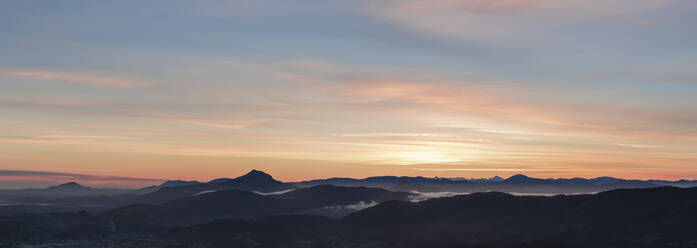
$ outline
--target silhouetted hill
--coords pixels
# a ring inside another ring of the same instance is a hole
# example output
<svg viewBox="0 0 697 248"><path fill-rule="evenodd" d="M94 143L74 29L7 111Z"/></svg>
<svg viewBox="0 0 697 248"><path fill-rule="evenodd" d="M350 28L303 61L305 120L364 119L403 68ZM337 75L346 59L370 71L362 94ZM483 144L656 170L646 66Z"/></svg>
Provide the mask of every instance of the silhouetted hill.
<svg viewBox="0 0 697 248"><path fill-rule="evenodd" d="M247 191L235 190L224 190L188 197L182 198L156 205L142 204L131 205L107 212L106 215L129 215L142 214L154 219L168 222L181 223L193 223L209 221L219 218L242 217L248 217L260 215L296 212L302 210L297 202L291 202L281 199L274 198L261 195Z"/></svg>
<svg viewBox="0 0 697 248"><path fill-rule="evenodd" d="M155 185L142 188L131 191L130 194L142 195L154 192L162 188L169 187L186 186L200 184L200 182L196 181L173 180L172 180L169 180L159 185Z"/></svg>
<svg viewBox="0 0 697 248"><path fill-rule="evenodd" d="M408 200L409 193L403 192L394 192L379 188L357 187L345 187L330 185L319 185L319 186L297 189L274 197L285 199L291 199L309 201L314 202L313 205L320 206L327 206L352 204L360 201L367 202L380 202L392 200Z"/></svg>
<svg viewBox="0 0 697 248"><path fill-rule="evenodd" d="M362 179L340 178L334 178L297 182L293 184L304 187L326 184L341 186L355 186L378 187L396 191L443 192L476 192L497 191L513 193L540 194L591 193L621 188L641 188L656 187L662 185L646 181L617 179L617 178L602 177L591 179L576 178L568 179L538 179L519 174L505 179L497 177L486 179L459 179L412 177L397 177L391 176L371 177Z"/></svg>
<svg viewBox="0 0 697 248"><path fill-rule="evenodd" d="M615 190L593 195L527 196L517 196L496 192L482 193L435 199L417 203L390 201L349 215L338 221L314 216L272 216L241 220L221 220L210 223L174 230L162 238L175 239L184 244L196 244L206 247L222 247L229 245L236 247L437 247L445 248L504 247L510 248L569 247L695 247L697 241L697 188L684 189L669 187Z"/></svg>
<svg viewBox="0 0 697 248"><path fill-rule="evenodd" d="M84 211L79 212L63 213L29 214L25 214L9 216L0 216L0 247L3 247L4 241L24 241L26 242L40 240L67 239L88 239L97 238L107 233L109 229L109 224L102 218Z"/></svg>
<svg viewBox="0 0 697 248"><path fill-rule="evenodd" d="M162 203L180 198L194 196L201 193L234 189L239 190L264 192L266 193L280 191L297 188L295 185L284 183L276 180L271 176L261 171L253 170L248 173L237 178L231 179L217 179L207 183L202 183L187 185L172 187L164 187L154 192L142 196L134 200L134 202L143 203Z"/></svg>
<svg viewBox="0 0 697 248"><path fill-rule="evenodd" d="M500 180L501 183L518 184L531 184L542 183L547 182L543 179L539 179L533 178L520 174L516 174L508 178L501 181Z"/></svg>
<svg viewBox="0 0 697 248"><path fill-rule="evenodd" d="M343 219L349 230L359 230L359 236L366 239L381 239L409 243L432 243L455 242L476 244L499 245L530 240L557 240L565 243L590 247L614 245L621 247L663 247L668 244L676 244L678 248L688 244L697 245L697 193L697 188L688 188L661 187L646 189L629 189L615 190L592 195L582 195L545 197L541 196L515 196L497 192L475 194L436 199L415 203L392 201L347 216Z"/></svg>
<svg viewBox="0 0 697 248"><path fill-rule="evenodd" d="M268 216L249 219L232 219L218 220L211 223L176 229L164 235L163 239L173 239L178 240L185 245L199 245L203 247L321 247L350 247L345 243L341 242L337 235L338 220L312 215L282 215L280 216Z"/></svg>
<svg viewBox="0 0 697 248"><path fill-rule="evenodd" d="M590 195L518 196L497 192L477 193L446 198L439 198L415 203L402 201L388 201L338 219L307 215L275 215L238 219L226 219L185 227L169 227L160 225L147 214L178 218L208 216L212 213L228 214L229 207L241 212L268 214L274 209L291 209L309 199L347 190L382 195L380 190L321 186L292 193L267 196L236 190L221 191L178 200L159 205L129 207L133 213L94 215L85 212L77 213L34 215L30 214L0 217L0 241L42 242L59 246L67 240L81 240L92 246L129 247L388 247L482 248L487 247L530 247L696 247L697 240L697 188L664 187L641 189L620 189ZM142 240L148 240L147 245L141 244Z"/></svg>
<svg viewBox="0 0 697 248"><path fill-rule="evenodd" d="M198 223L219 218L242 217L248 217L273 214L283 214L300 213L312 210L315 213L326 213L321 211L313 210L325 207L338 207L353 204L372 203L376 204L383 201L396 200L407 200L409 194L401 192L392 192L382 189L376 188L354 187L356 188L325 185L296 190L278 195L263 195L247 191L235 190L216 191L178 199L155 205L149 204L136 204L109 211L105 214L112 216L142 214L156 220L179 223ZM332 209L327 209L326 214L330 214Z"/></svg>
<svg viewBox="0 0 697 248"><path fill-rule="evenodd" d="M113 195L125 193L129 191L128 189L102 188L94 188L81 185L75 182L69 182L63 184L52 186L45 188L34 188L10 190L0 190L0 199L6 200L31 199L52 199L64 197L93 196L102 195Z"/></svg>

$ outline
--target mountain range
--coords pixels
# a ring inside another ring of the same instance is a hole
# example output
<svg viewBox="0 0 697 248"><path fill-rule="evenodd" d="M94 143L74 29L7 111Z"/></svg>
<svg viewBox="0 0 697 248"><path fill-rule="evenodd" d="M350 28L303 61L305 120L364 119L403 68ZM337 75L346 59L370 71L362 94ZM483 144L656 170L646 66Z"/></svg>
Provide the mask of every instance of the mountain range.
<svg viewBox="0 0 697 248"><path fill-rule="evenodd" d="M323 204L346 203L334 200L334 193L347 192L383 195L387 192L371 189L355 189L333 186L321 186L278 197L272 197L236 190L220 191L225 193L210 193L158 205L151 212L147 211L136 214L118 214L119 210L97 214L86 212L31 214L0 216L0 244L39 244L43 246L80 247L289 247L434 247L438 248L461 247L479 248L507 247L696 247L697 240L697 188L660 187L636 189L618 189L595 194L544 196L519 196L498 192L485 192L413 202L402 200L389 200L339 218L329 218L317 215L297 214L267 214L246 218L223 218L202 224L171 226L147 220L151 216L183 216L214 211L221 211L246 197L265 204L236 207L228 211L262 211L255 208L274 208L273 204L285 204L285 200L318 198ZM220 200L220 207L206 205ZM326 198L320 196L331 192L332 197ZM203 206L201 211L194 210Z"/></svg>
<svg viewBox="0 0 697 248"><path fill-rule="evenodd" d="M409 177L384 176L359 179L347 178L334 178L295 182L283 182L276 180L269 174L257 170L253 170L246 174L235 178L219 178L207 182L172 180L161 184L133 190L126 189L94 188L71 182L55 186L39 189L0 190L0 214L61 211L79 208L91 211L101 211L136 204L160 204L183 198L192 197L198 194L209 193L227 190L238 190L254 192L265 195L274 195L297 189L325 185L379 188L395 191L423 194L427 199L429 193L451 195L466 193L496 191L517 194L541 194L546 195L592 193L621 188L647 188L670 185L680 187L697 186L697 181L681 180L677 181L655 180L630 180L608 177L601 177L590 179L579 178L561 179L546 179L534 178L518 174L505 179L498 177L478 179Z"/></svg>
<svg viewBox="0 0 697 248"><path fill-rule="evenodd" d="M371 177L362 179L344 178L332 178L297 182L291 183L301 187L328 184L342 186L357 186L376 187L399 191L438 192L460 192L465 193L495 191L528 194L558 194L591 193L621 188L647 188L661 186L692 187L697 186L697 181L680 180L676 181L650 180L646 181L638 180L629 180L610 177L600 177L591 179L579 178L542 179L529 177L521 174L517 174L505 179L498 177L487 179L463 179L389 176Z"/></svg>
<svg viewBox="0 0 697 248"><path fill-rule="evenodd" d="M409 193L399 192L393 192L378 188L354 187L346 187L327 185L308 187L280 194L265 195L241 190L224 190L206 193L185 197L159 204L135 204L108 211L104 213L114 219L120 219L126 216L142 215L160 223L196 223L205 222L221 218L246 217L279 214L293 214L310 212L332 216L336 216L347 212L340 208L345 206L383 202L393 200L408 201Z"/></svg>

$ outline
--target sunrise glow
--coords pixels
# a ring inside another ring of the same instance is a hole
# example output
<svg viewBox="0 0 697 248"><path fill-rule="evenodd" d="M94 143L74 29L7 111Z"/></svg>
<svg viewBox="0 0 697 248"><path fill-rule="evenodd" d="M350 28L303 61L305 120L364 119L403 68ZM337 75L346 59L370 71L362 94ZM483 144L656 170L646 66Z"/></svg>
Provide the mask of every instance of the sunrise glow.
<svg viewBox="0 0 697 248"><path fill-rule="evenodd" d="M315 1L280 5L265 1L211 2L154 1L135 5L120 1L100 5L95 3L7 1L0 6L0 171L26 171L124 177L90 181L95 184L146 185L163 178L200 180L239 175L256 167L287 181L340 176L363 177L381 175L468 177L508 176L519 173L540 177L609 176L643 179L697 179L697 58L696 5L693 0L644 0L492 1L391 0L387 1ZM47 175L4 175L0 180L42 180Z"/></svg>

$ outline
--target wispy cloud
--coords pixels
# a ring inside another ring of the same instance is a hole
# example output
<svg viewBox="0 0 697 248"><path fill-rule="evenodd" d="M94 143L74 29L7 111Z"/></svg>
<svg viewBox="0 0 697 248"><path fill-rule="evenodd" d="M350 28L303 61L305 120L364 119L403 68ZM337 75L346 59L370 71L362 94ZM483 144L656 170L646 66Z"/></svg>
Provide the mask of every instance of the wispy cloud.
<svg viewBox="0 0 697 248"><path fill-rule="evenodd" d="M266 123L271 120L267 118L213 118L209 117L203 118L186 118L164 117L142 117L142 119L147 120L151 120L163 122L177 123L200 126L217 128L228 129L241 129L254 126L260 125Z"/></svg>
<svg viewBox="0 0 697 248"><path fill-rule="evenodd" d="M40 136L26 137L0 137L0 143L13 143L36 144L80 144L89 143L95 140L119 140L130 139L130 137L120 136L96 135L38 135Z"/></svg>
<svg viewBox="0 0 697 248"><path fill-rule="evenodd" d="M550 35L545 30L555 29L565 23L571 23L605 18L615 16L624 16L660 7L679 0L657 1L653 0L479 0L388 0L386 1L372 1L367 3L364 10L368 13L415 31L447 37L472 41L482 41L498 43L507 41L501 39L505 38L514 42L528 39L545 42L538 37L543 34ZM537 35L538 39L531 39Z"/></svg>
<svg viewBox="0 0 697 248"><path fill-rule="evenodd" d="M137 88L150 86L154 84L149 81L130 78L89 73L82 73L46 70L0 70L0 75L4 75L26 79L48 81L58 81L78 84L102 87L127 89L128 88Z"/></svg>

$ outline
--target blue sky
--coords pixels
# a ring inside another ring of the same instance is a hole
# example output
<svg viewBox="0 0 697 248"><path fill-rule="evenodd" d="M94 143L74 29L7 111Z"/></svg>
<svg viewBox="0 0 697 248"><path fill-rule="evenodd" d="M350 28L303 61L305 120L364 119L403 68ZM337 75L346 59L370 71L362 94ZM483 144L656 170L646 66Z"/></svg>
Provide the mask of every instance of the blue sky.
<svg viewBox="0 0 697 248"><path fill-rule="evenodd" d="M290 180L341 175L364 176L388 174L442 176L487 176L520 173L542 176L620 176L640 178L697 178L697 72L694 62L697 58L697 3L687 0L391 0L373 1L0 1L0 164L10 169L140 177L152 177L174 161L177 165L159 178L206 179L222 173L240 173L251 168L249 158L267 162L253 163ZM201 171L195 165L210 160Z"/></svg>

